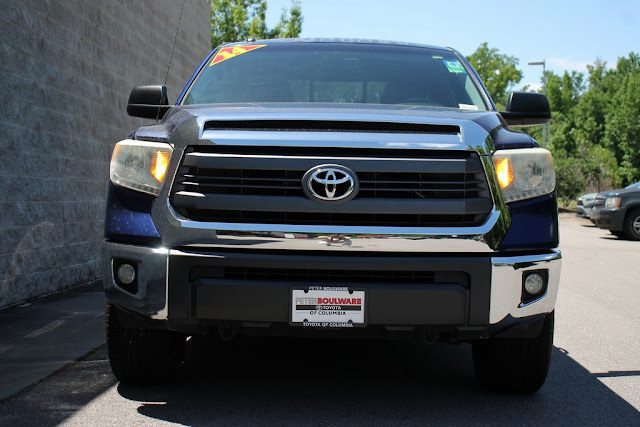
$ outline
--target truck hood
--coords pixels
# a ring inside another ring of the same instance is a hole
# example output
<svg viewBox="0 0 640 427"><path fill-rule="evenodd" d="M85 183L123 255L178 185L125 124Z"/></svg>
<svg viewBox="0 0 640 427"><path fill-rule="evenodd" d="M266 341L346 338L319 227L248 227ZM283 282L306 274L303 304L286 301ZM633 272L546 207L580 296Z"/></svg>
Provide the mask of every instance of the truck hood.
<svg viewBox="0 0 640 427"><path fill-rule="evenodd" d="M607 192L601 193L599 193L599 197L601 195L604 197L617 196L621 196L629 194L636 194L640 195L640 189L636 188L630 188L626 189L617 189L611 190Z"/></svg>
<svg viewBox="0 0 640 427"><path fill-rule="evenodd" d="M497 149L533 147L539 145L527 134L508 129L500 114L495 111L480 112L455 109L400 105L292 103L265 103L261 104L226 104L175 106L171 108L160 122L139 128L132 136L137 139L169 142L179 149L186 145L205 144L215 144L254 145L258 143L284 146L289 145L364 147L463 150L474 150L486 155ZM413 132L376 130L339 131L340 137L336 138L335 132L325 132L314 130L291 130L284 124L295 122L313 123L318 121L375 124L383 123L417 125L431 125L435 131ZM251 121L273 121L283 125L283 129L256 129L248 125ZM215 123L241 123L231 129L226 125L221 130ZM442 132L443 128L455 130Z"/></svg>

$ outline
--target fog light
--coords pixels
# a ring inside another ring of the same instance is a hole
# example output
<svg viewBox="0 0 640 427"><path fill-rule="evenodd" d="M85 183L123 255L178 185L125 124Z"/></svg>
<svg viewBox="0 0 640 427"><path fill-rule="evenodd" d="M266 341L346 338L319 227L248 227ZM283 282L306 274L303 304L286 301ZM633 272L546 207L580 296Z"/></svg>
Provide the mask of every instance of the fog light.
<svg viewBox="0 0 640 427"><path fill-rule="evenodd" d="M117 274L119 282L125 285L129 285L135 281L136 275L135 269L131 264L124 263L117 268Z"/></svg>
<svg viewBox="0 0 640 427"><path fill-rule="evenodd" d="M533 270L525 271L522 277L521 300L521 304L527 304L539 299L546 293L548 287L549 273L547 269L542 269L538 270Z"/></svg>
<svg viewBox="0 0 640 427"><path fill-rule="evenodd" d="M524 283L524 287L526 292L531 295L538 295L543 290L544 286L544 279L541 274L537 273L533 273L528 275L525 279Z"/></svg>

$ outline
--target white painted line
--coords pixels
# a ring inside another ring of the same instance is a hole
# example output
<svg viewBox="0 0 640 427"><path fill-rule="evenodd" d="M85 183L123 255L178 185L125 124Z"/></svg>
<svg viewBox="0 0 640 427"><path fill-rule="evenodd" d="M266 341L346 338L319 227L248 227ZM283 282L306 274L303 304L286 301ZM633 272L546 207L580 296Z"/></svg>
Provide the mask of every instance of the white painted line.
<svg viewBox="0 0 640 427"><path fill-rule="evenodd" d="M65 320L56 320L45 326L26 335L23 337L28 339L30 338L34 338L51 331L57 328L65 323Z"/></svg>
<svg viewBox="0 0 640 427"><path fill-rule="evenodd" d="M3 345L5 346L0 346L0 354L1 354L7 351L12 348L13 348L13 345Z"/></svg>

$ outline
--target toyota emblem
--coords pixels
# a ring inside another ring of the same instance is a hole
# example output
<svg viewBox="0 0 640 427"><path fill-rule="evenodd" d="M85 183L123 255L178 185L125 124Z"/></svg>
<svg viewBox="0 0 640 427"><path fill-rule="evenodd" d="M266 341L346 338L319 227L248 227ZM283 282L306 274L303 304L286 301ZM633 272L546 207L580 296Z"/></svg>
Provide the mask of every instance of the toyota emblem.
<svg viewBox="0 0 640 427"><path fill-rule="evenodd" d="M330 202L337 201L344 201L352 199L356 195L358 188L358 182L356 174L348 168L340 165L327 164L317 166L307 171L304 176L302 182L304 193L311 199Z"/></svg>

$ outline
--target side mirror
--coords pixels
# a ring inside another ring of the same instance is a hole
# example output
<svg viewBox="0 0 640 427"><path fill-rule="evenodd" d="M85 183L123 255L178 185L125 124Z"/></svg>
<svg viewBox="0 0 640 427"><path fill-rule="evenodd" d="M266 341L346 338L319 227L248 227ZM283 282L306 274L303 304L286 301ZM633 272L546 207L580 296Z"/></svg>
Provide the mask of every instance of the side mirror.
<svg viewBox="0 0 640 427"><path fill-rule="evenodd" d="M500 113L509 126L528 126L549 124L551 117L551 113L549 103L547 97L542 94L530 92L511 92L507 102L506 111Z"/></svg>
<svg viewBox="0 0 640 427"><path fill-rule="evenodd" d="M128 116L155 119L162 118L169 108L166 85L147 85L145 86L136 86L131 92L128 100L127 109Z"/></svg>

